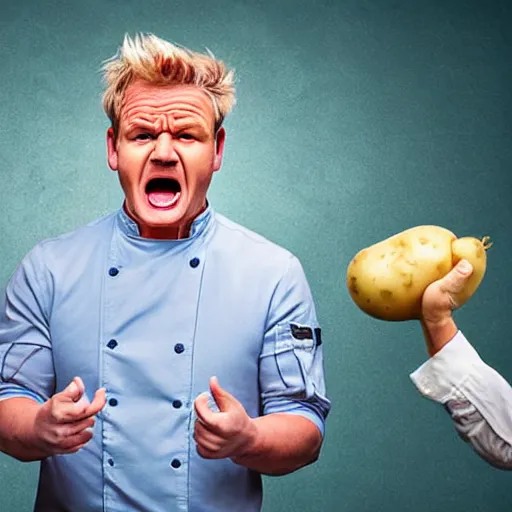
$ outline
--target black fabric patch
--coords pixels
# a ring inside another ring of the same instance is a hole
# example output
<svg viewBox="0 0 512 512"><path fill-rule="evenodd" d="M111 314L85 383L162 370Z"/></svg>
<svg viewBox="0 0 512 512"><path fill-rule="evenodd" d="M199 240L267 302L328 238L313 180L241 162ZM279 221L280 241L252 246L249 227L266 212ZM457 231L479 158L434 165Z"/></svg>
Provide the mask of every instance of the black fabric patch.
<svg viewBox="0 0 512 512"><path fill-rule="evenodd" d="M311 328L307 327L302 327L295 324L290 324L292 335L295 338L299 340L309 339L313 339L313 332Z"/></svg>
<svg viewBox="0 0 512 512"><path fill-rule="evenodd" d="M318 346L322 344L321 333L321 329L322 328L318 327L314 329L316 344Z"/></svg>
<svg viewBox="0 0 512 512"><path fill-rule="evenodd" d="M294 324L290 324L292 335L295 339L301 340L308 339L312 339L315 341L315 345L318 346L322 344L321 331L320 327L315 328L314 330L309 327L301 326Z"/></svg>

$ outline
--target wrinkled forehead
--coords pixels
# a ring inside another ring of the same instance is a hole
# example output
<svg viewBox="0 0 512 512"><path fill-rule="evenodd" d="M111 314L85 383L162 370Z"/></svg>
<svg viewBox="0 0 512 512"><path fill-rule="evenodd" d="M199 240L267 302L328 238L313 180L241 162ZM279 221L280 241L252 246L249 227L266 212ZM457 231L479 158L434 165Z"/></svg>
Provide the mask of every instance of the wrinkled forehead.
<svg viewBox="0 0 512 512"><path fill-rule="evenodd" d="M132 124L140 118L146 122L156 123L163 117L170 119L174 122L178 121L202 125L206 129L211 128L213 132L215 124L215 111L210 97L198 87L193 85L155 85L141 80L137 80L128 86L125 92L120 112L120 125Z"/></svg>

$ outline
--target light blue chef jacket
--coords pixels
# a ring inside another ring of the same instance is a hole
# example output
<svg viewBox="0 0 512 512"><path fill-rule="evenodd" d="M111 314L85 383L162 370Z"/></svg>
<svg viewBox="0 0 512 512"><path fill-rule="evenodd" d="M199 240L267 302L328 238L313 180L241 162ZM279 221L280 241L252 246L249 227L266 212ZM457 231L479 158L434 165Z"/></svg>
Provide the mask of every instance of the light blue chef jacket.
<svg viewBox="0 0 512 512"><path fill-rule="evenodd" d="M189 238L181 240L153 240L140 237L137 225L121 209L69 234L40 242L22 261L8 284L0 317L0 398L29 397L40 402L63 390L76 375L83 379L89 401L98 387L106 387L108 403L98 416L92 440L76 454L52 456L42 461L35 511L51 512L135 511L248 512L260 510L262 498L261 475L229 460L206 460L197 455L193 434L193 399L208 388L209 377L216 375L221 385L241 402L251 417L282 412L307 417L323 432L331 402L325 397L321 337L311 293L299 261L291 253L207 208L193 223Z"/></svg>

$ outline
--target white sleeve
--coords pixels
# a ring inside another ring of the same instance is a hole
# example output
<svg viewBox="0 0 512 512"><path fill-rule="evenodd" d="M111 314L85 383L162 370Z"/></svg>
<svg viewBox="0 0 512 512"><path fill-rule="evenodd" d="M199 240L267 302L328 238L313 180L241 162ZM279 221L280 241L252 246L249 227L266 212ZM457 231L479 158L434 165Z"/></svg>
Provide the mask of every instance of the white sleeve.
<svg viewBox="0 0 512 512"><path fill-rule="evenodd" d="M512 389L508 382L497 372L483 361L460 331L456 336L437 353L414 372L410 376L419 391L426 397L444 405L451 414L460 435L474 447L478 453L491 462L503 457L496 453L497 448L502 447L497 451L509 452L512 444Z"/></svg>

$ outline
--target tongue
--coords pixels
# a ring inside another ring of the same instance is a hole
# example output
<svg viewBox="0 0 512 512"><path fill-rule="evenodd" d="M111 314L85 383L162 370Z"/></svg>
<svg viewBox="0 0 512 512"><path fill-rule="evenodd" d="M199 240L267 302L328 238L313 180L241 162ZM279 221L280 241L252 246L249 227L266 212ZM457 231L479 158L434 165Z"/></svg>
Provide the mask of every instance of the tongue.
<svg viewBox="0 0 512 512"><path fill-rule="evenodd" d="M168 207L175 203L179 197L179 193L171 191L153 191L148 194L148 199L151 205L155 207L163 208L164 207Z"/></svg>

